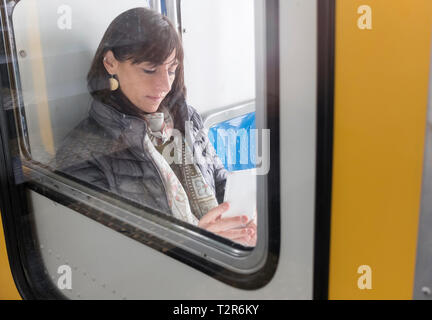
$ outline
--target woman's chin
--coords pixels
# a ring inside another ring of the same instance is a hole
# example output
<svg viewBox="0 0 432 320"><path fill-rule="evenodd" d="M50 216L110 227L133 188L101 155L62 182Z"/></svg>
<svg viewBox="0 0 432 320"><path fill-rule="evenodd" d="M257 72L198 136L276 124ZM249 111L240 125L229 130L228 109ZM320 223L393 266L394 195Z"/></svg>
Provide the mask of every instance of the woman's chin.
<svg viewBox="0 0 432 320"><path fill-rule="evenodd" d="M147 113L155 113L159 109L160 103L155 104L149 105L150 104L142 105L138 105L139 109Z"/></svg>

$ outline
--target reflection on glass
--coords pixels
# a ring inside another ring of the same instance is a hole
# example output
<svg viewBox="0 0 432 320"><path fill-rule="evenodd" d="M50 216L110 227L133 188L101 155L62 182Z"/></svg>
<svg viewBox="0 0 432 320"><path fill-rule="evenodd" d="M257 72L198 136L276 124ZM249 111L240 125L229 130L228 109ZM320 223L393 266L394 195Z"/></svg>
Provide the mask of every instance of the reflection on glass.
<svg viewBox="0 0 432 320"><path fill-rule="evenodd" d="M249 216L242 212L231 213L229 217L225 217L230 205L224 202L228 173L204 130L201 117L198 112L186 103L186 91L184 83L184 54L180 37L168 18L146 8L135 8L122 13L109 26L98 47L87 77L87 85L93 100L88 117L69 133L61 147L56 154L55 165L58 170L147 206L155 208L178 219L200 227L246 246L256 246L256 216Z"/></svg>

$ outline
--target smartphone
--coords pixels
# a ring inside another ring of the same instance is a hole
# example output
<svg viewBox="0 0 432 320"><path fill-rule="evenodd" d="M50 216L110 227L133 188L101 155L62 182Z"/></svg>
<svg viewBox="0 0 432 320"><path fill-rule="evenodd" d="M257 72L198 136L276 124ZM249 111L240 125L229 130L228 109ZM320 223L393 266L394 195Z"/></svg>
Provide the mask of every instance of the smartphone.
<svg viewBox="0 0 432 320"><path fill-rule="evenodd" d="M249 216L249 221L254 218L256 210L256 182L257 178L256 173L256 169L249 169L240 171L230 172L228 175L225 189L224 202L228 202L230 206L227 212L222 214L222 218L233 217L243 215Z"/></svg>

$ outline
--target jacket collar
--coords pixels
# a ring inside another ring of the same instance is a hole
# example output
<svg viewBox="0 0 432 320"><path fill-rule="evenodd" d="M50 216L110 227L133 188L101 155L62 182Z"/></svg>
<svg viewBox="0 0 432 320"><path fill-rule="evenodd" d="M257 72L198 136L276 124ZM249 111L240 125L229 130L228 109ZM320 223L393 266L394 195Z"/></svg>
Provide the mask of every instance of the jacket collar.
<svg viewBox="0 0 432 320"><path fill-rule="evenodd" d="M133 116L127 115L118 111L114 108L97 100L93 100L89 114L90 117L94 119L97 123L107 131L116 139L123 135L127 132L128 133L133 133L141 135L146 132L147 128L147 124L143 119Z"/></svg>
<svg viewBox="0 0 432 320"><path fill-rule="evenodd" d="M116 140L121 141L127 145L134 154L139 157L146 157L144 150L143 140L147 132L147 124L145 120L138 117L129 115L122 113L113 107L98 100L94 99L89 112L89 116L94 120ZM193 110L183 101L183 103L174 104L174 108L169 108L174 122L174 128L185 134L185 122L192 120ZM192 137L187 137L190 144Z"/></svg>
<svg viewBox="0 0 432 320"><path fill-rule="evenodd" d="M125 114L119 111L115 108L98 100L94 99L92 103L89 115L101 126L110 133L113 137L117 139L126 131L141 135L147 131L147 124L144 119L134 116ZM181 99L177 104L167 107L173 118L174 124L174 128L185 134L185 121L191 121L193 113L192 109L187 105L184 99Z"/></svg>

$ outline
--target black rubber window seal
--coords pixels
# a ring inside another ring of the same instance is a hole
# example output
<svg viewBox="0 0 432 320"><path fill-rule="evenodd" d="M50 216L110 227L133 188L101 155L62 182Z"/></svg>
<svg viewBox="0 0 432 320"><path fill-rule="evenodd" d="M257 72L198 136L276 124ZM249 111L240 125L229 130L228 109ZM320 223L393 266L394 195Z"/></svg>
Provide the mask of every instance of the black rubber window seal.
<svg viewBox="0 0 432 320"><path fill-rule="evenodd" d="M318 0L318 85L317 96L318 100L317 109L317 115L316 180L315 224L314 255L314 266L313 297L317 300L327 300L329 296L330 241L331 231L331 209L332 187L333 157L334 115L334 77L335 55L335 0Z"/></svg>

